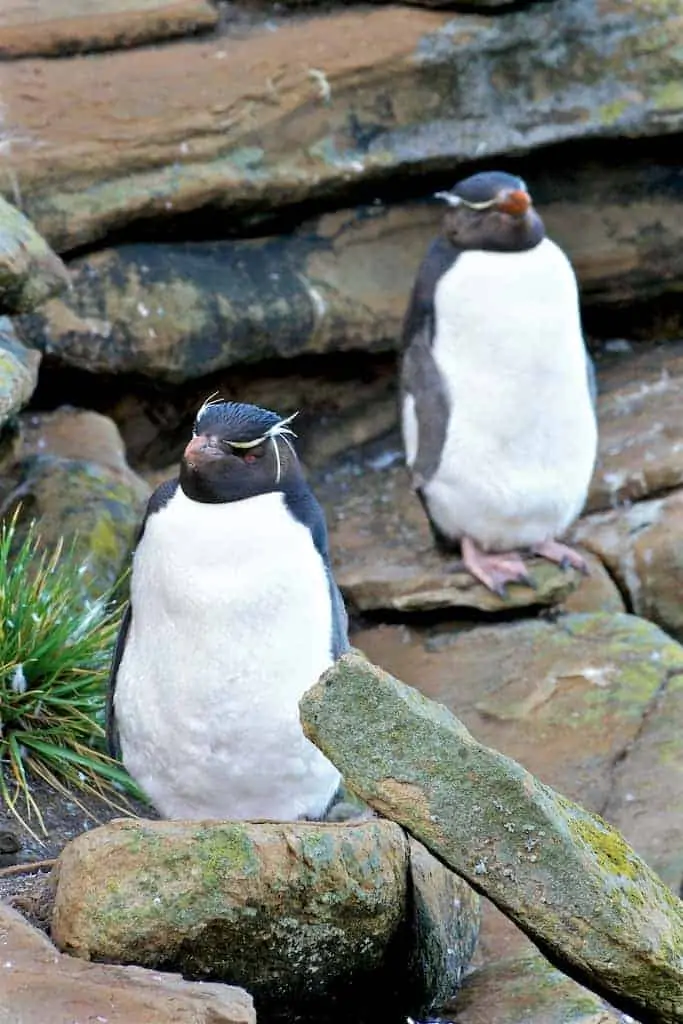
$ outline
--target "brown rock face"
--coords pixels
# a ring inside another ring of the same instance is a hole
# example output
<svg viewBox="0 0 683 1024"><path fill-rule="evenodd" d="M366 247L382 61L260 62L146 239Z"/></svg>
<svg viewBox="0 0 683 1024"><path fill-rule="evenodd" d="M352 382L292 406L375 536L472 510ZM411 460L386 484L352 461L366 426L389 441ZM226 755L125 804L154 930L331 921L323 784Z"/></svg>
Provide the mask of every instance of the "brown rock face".
<svg viewBox="0 0 683 1024"><path fill-rule="evenodd" d="M27 211L47 238L61 250L92 242L138 218L169 217L206 206L239 214L344 192L355 184L438 170L451 171L458 163L532 149L562 140L667 134L683 129L683 105L678 82L677 45L683 32L683 9L680 0L654 5L645 0L558 0L496 18L389 7L369 12L349 12L290 23L274 32L262 29L241 38L55 61L25 60L6 64L0 71L8 170L20 184Z"/></svg>
<svg viewBox="0 0 683 1024"><path fill-rule="evenodd" d="M15 58L29 56L63 56L67 54L133 46L214 27L218 20L217 13L206 0L112 0L20 0L4 0L0 16L0 58Z"/></svg>
<svg viewBox="0 0 683 1024"><path fill-rule="evenodd" d="M105 1020L110 1024L140 1024L153 1021L157 1024L255 1024L256 1017L250 996L241 989L219 984L198 984L182 980L180 976L130 967L89 963L60 954L46 937L28 924L18 913L4 904L0 904L0 946L2 950L2 967L0 1019L4 1024L52 1024L72 1024L77 1020Z"/></svg>

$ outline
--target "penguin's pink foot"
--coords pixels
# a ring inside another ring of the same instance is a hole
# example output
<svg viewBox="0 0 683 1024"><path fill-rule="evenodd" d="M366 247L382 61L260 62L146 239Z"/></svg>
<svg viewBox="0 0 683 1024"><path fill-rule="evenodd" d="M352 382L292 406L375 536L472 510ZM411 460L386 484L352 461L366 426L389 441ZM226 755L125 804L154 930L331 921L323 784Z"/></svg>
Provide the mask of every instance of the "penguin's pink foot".
<svg viewBox="0 0 683 1024"><path fill-rule="evenodd" d="M470 537L463 537L461 542L462 558L465 568L478 580L490 590L502 598L506 598L506 584L511 583L521 583L529 586L533 585L523 560L517 552L505 552L487 553L480 549Z"/></svg>
<svg viewBox="0 0 683 1024"><path fill-rule="evenodd" d="M584 557L570 547L562 543L552 540L547 540L541 544L533 547L531 551L547 560L557 564L564 569L573 568L586 575L590 575L588 565Z"/></svg>

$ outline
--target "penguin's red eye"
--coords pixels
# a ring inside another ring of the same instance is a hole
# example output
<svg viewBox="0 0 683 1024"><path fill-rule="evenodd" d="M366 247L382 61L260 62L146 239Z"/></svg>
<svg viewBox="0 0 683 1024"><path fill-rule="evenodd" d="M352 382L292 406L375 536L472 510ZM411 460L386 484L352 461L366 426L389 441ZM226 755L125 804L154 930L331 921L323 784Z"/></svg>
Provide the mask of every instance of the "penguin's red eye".
<svg viewBox="0 0 683 1024"><path fill-rule="evenodd" d="M243 462L251 464L262 458L265 452L265 448L262 444L258 446L246 449L243 448L231 447L232 453L240 457Z"/></svg>
<svg viewBox="0 0 683 1024"><path fill-rule="evenodd" d="M248 452L244 457L244 463L253 463L258 460L258 456L252 452Z"/></svg>

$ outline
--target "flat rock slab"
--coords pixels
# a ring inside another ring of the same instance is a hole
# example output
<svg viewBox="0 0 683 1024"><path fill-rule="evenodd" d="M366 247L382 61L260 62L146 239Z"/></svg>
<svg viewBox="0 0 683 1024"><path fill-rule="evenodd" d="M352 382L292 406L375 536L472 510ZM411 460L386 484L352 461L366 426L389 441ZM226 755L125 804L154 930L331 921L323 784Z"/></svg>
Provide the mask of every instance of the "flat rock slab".
<svg viewBox="0 0 683 1024"><path fill-rule="evenodd" d="M380 812L402 824L440 859L491 899L532 938L550 960L621 1010L655 1023L678 1024L683 1020L683 905L609 825L536 780L516 762L478 743L451 713L355 654L344 655L301 700L300 709L305 732L341 770L351 788Z"/></svg>
<svg viewBox="0 0 683 1024"><path fill-rule="evenodd" d="M82 835L64 849L58 863L52 935L59 947L78 956L181 971L186 976L217 979L246 986L269 1020L314 1019L321 1013L346 1020L357 1010L379 1009L418 1013L454 993L473 952L478 931L478 900L472 890L391 822L375 820L341 825L302 823L147 822L120 820Z"/></svg>
<svg viewBox="0 0 683 1024"><path fill-rule="evenodd" d="M0 319L0 426L17 413L30 399L37 384L38 371L41 359L40 353L23 345L16 335L12 321L3 315Z"/></svg>
<svg viewBox="0 0 683 1024"><path fill-rule="evenodd" d="M218 12L205 0L89 0L3 0L0 16L0 58L16 58L28 56L58 56L109 49L125 48L192 33L214 27L218 21Z"/></svg>
<svg viewBox="0 0 683 1024"><path fill-rule="evenodd" d="M152 1021L156 1024L257 1024L251 997L244 990L220 984L200 984L183 980L180 976L132 967L88 963L59 953L50 941L7 905L0 903L0 1020L5 1024L52 1024L72 1024L76 1021L105 1021L109 1024L139 1024Z"/></svg>
<svg viewBox="0 0 683 1024"><path fill-rule="evenodd" d="M602 1000L555 969L537 952L531 952L523 956L512 957L476 970L469 975L456 999L439 1014L460 1024L619 1024L624 1018L609 1009Z"/></svg>
<svg viewBox="0 0 683 1024"><path fill-rule="evenodd" d="M653 624L629 615L564 615L555 622L529 621L456 631L451 624L430 628L383 626L356 633L351 641L376 663L453 711L480 741L521 762L537 777L610 821L655 871L676 891L683 873L683 737L679 726L683 718L683 648Z"/></svg>
<svg viewBox="0 0 683 1024"><path fill-rule="evenodd" d="M326 511L335 575L346 599L352 608L362 611L384 609L406 613L444 608L472 608L487 612L498 612L516 608L559 604L580 586L584 576L573 570L562 570L541 559L528 559L528 567L536 588L514 584L509 587L506 601L487 589L466 572L457 557L441 554L435 547L426 516L413 490L406 469L395 463L387 467L367 465L343 469L328 476L315 489ZM602 578L611 593L616 594L596 559L591 564L591 572Z"/></svg>
<svg viewBox="0 0 683 1024"><path fill-rule="evenodd" d="M64 289L69 281L68 271L60 259L52 250L21 211L0 197L0 314L16 314L31 310L52 295Z"/></svg>
<svg viewBox="0 0 683 1024"><path fill-rule="evenodd" d="M271 32L267 26L241 37L106 54L92 58L8 61L0 69L7 190L14 174L30 217L60 251L91 243L138 220L174 216L203 207L243 214L347 192L355 184L451 168L462 161L490 159L569 140L675 133L683 127L683 92L679 89L677 47L683 37L683 0L654 4L646 0L556 0L498 18L392 7L291 21Z"/></svg>

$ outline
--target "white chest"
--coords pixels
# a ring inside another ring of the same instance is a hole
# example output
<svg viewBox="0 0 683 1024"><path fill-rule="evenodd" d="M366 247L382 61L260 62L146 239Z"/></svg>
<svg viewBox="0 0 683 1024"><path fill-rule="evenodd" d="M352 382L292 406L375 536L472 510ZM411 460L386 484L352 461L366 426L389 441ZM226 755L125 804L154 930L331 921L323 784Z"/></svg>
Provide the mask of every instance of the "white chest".
<svg viewBox="0 0 683 1024"><path fill-rule="evenodd" d="M451 414L440 464L425 493L433 516L445 532L457 537L467 532L486 546L497 548L532 544L563 532L582 507L592 471L597 443L595 419L589 393L576 283L572 268L560 249L547 239L526 253L466 252L438 283L435 296L436 326L433 353L449 395Z"/></svg>
<svg viewBox="0 0 683 1024"><path fill-rule="evenodd" d="M117 679L115 705L125 765L163 814L169 817L290 818L321 813L339 784L336 769L304 738L298 719L298 699L330 664L331 609L325 569L307 528L289 516L281 494L269 494L234 503L211 505L192 502L179 490L164 509L150 517L135 556L131 591L132 623Z"/></svg>

